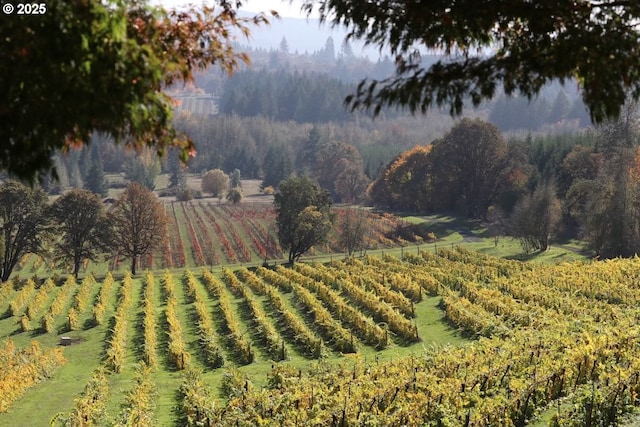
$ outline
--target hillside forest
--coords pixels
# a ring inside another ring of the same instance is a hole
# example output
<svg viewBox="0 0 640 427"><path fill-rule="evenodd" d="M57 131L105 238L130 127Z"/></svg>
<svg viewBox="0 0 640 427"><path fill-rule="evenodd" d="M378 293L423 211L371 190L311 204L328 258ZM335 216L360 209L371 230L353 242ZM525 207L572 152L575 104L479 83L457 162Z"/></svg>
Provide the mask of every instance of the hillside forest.
<svg viewBox="0 0 640 427"><path fill-rule="evenodd" d="M56 155L57 176L41 181L44 191L55 196L71 188L85 188L106 197L110 188L124 187L128 181L138 182L154 191L159 174L169 174L169 185L159 195L187 200L204 196L200 188L187 188L186 176L200 176L217 168L237 178L260 180L265 192L274 192L282 180L293 174L311 177L328 192L335 203L362 204L394 211L426 214L448 212L486 222L494 234L517 236L526 252L546 249L553 238L580 239L600 257L628 256L639 251L640 233L634 225L638 222L637 107L631 104L617 121L593 127L578 94L568 85L552 84L531 101L500 96L476 108L466 108L463 119L454 119L444 112L432 109L424 116L413 116L401 110L384 110L375 117L365 111L350 111L343 106L344 97L363 75L382 76L393 71L388 57L375 61L356 56L347 42L337 47L331 38L314 53L290 53L285 37L277 49L246 49L254 63L230 76L211 70L198 74L195 84L171 88L171 93L178 101L174 118L175 127L192 138L199 152L184 166L174 151L159 160L152 151L125 151L98 133L89 146ZM106 179L107 174L124 179Z"/></svg>

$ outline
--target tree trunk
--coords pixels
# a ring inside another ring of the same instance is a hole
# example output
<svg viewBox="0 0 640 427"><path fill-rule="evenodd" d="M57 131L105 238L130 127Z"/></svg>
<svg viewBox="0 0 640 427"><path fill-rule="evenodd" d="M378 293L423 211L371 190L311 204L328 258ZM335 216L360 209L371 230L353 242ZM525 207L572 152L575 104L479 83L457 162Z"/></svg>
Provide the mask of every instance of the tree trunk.
<svg viewBox="0 0 640 427"><path fill-rule="evenodd" d="M132 256L131 269L131 274L134 275L136 274L136 256Z"/></svg>
<svg viewBox="0 0 640 427"><path fill-rule="evenodd" d="M79 257L75 257L74 260L74 269L73 274L76 279L78 279L78 276L81 263L81 259Z"/></svg>

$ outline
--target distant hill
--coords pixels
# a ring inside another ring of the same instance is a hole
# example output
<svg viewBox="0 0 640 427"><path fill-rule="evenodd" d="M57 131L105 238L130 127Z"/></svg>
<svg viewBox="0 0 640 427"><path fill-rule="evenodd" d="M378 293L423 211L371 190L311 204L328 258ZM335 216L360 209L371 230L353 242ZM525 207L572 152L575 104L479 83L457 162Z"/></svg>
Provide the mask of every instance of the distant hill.
<svg viewBox="0 0 640 427"><path fill-rule="evenodd" d="M321 25L318 19L286 18L272 19L271 25L267 27L252 28L250 40L238 39L239 43L255 49L259 48L278 50L282 39L286 38L291 53L310 54L324 48L328 38L332 37L334 41L336 52L340 50L347 33L343 28L331 28L327 24ZM366 56L373 60L377 60L380 55L377 50L372 48L364 49L363 44L355 41L351 43L355 56ZM247 12L247 16L252 15Z"/></svg>

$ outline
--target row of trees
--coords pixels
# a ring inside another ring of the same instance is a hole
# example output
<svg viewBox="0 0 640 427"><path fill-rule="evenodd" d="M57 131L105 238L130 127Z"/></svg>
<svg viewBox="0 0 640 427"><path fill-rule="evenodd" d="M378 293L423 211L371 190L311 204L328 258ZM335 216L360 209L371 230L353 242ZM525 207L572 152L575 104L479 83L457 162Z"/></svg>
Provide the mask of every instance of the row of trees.
<svg viewBox="0 0 640 427"><path fill-rule="evenodd" d="M243 178L263 180L265 185L274 187L292 172L300 174L314 174L332 194L335 200L348 200L361 198L364 188L362 182L357 188L357 197L342 184L341 194L334 188L338 170L348 170L343 177L369 180L376 177L380 168L401 150L423 142L425 138L442 136L454 122L447 117L435 116L420 120L407 118L395 121L381 120L359 124L321 124L313 126L291 122L276 122L263 118L243 118L236 116L220 116L206 120L194 116L180 115L176 126L192 137L200 150L186 165L180 163L177 150L168 150L164 159L158 159L152 150L143 150L139 152L123 150L104 135L94 135L90 146L54 156L58 177L57 181L49 176L41 182L43 189L50 194L59 194L70 188L85 188L105 196L109 187L121 185L121 180L107 180L106 174L124 174L127 179L138 182L150 189L155 189L157 174L166 173L171 175L170 187L183 188L184 173L200 174L213 169L220 169L230 174L235 169L242 171ZM348 168L339 168L324 155L331 154L330 145L347 154ZM316 156L311 149L325 151Z"/></svg>
<svg viewBox="0 0 640 427"><path fill-rule="evenodd" d="M264 14L245 19L236 14L243 1L220 1L213 7L191 7L189 11L169 11L141 2L94 1L77 3L57 1L47 5L48 12L36 23L20 15L1 28L0 36L8 42L5 65L1 66L3 98L13 100L0 111L0 138L4 152L0 167L18 177L34 181L52 170L54 153L86 144L94 130L108 133L116 140L139 148L146 145L163 154L170 145L178 148L184 161L194 152L193 143L172 124L173 102L163 90L176 82L192 83L195 71L216 63L230 73L249 57L235 51L231 43L237 33L248 34L248 25L266 23ZM389 105L424 112L434 106L447 106L452 114L459 114L468 102L477 106L502 92L508 95L519 93L529 99L540 93L550 81L575 79L580 85L580 93L595 123L618 116L629 92L637 100L640 86L636 20L640 14L634 4L612 5L586 4L572 9L554 5L542 11L525 6L505 8L502 2L489 1L481 14L469 7L452 8L449 1L436 7L418 6L407 16L404 3L385 2L372 6L351 0L305 0L302 7L311 15L317 11L321 21L347 27L349 37L380 48L395 58L395 76L361 82L347 101L352 108L373 109L376 114ZM419 52L434 49L445 54L445 58L425 62ZM42 116L44 107L50 119L35 126L31 118ZM32 88L24 95L23 87Z"/></svg>
<svg viewBox="0 0 640 427"><path fill-rule="evenodd" d="M432 212L455 210L469 217L487 221L495 234L510 234L519 239L526 250L546 250L553 235L583 239L600 257L630 256L640 252L640 129L637 104L628 104L619 119L605 123L588 132L571 136L516 139L507 140L495 126L480 120L463 119L444 136L425 146L417 146L398 155L368 188L368 195L373 204L394 210Z"/></svg>
<svg viewBox="0 0 640 427"><path fill-rule="evenodd" d="M51 203L42 189L30 187L16 181L9 180L0 184L0 230L2 234L0 276L2 282L7 280L24 255L34 252L58 267L71 269L76 278L85 261L99 261L104 256L121 256L130 259L132 275L136 273L138 257L153 253L165 243L167 222L164 207L152 191L133 181L107 210L98 195L85 189L76 189L66 192ZM349 254L362 248L368 228L368 221L356 208L341 217L340 221L334 221L329 193L321 188L316 181L306 176L291 176L281 182L274 199L277 216L278 237L282 248L288 252L288 261L292 263L314 246L326 243L329 232L335 227L341 244ZM222 173L226 185L239 190L239 174L232 174L231 179ZM203 189L207 186L205 174ZM219 174L212 170L212 176Z"/></svg>
<svg viewBox="0 0 640 427"><path fill-rule="evenodd" d="M166 235L166 221L163 206L152 192L137 183L130 184L108 211L98 195L84 189L77 189L67 192L50 204L46 195L41 189L29 187L17 181L6 181L0 185L0 228L2 235L0 250L2 261L0 268L0 278L2 282L8 280L13 270L26 253L36 253L60 266L72 266L73 275L77 276L83 263L87 260L97 261L103 254L118 254L131 259L131 271L135 274L138 256L151 253L162 244Z"/></svg>
<svg viewBox="0 0 640 427"><path fill-rule="evenodd" d="M508 145L501 133L495 126L478 119L463 119L443 137L425 146L417 146L398 155L368 188L368 195L374 204L395 210L416 211L431 211L461 209L469 218L486 218L489 207L508 189L519 184L516 179L519 169L519 154L515 145Z"/></svg>
<svg viewBox="0 0 640 427"><path fill-rule="evenodd" d="M210 88L214 92L221 92L219 110L225 114L236 114L243 117L255 117L260 116L279 121L292 121L317 124L321 123L354 121L363 116L362 112L352 112L342 105L346 94L355 90L355 81L347 79L337 80L327 73L346 69L349 63L344 63L339 70L316 68L313 72L297 71L306 67L306 56L295 57L289 54L287 69L280 64L259 69L242 71ZM487 118L503 131L539 131L555 126L559 123L570 122L573 128L584 128L592 124L587 109L576 91L570 89L570 85L549 84L538 97L530 99L525 96L508 97L503 94L485 102L481 108L487 111ZM405 114L400 110L384 109L384 118L396 118ZM368 64L368 70L363 70L358 79L372 76L375 64ZM392 70L387 70L388 74L380 77L387 77L392 74ZM259 53L252 51L252 56L260 57ZM438 114L435 109L428 114ZM359 64L361 60L350 60ZM316 69L323 69L319 74Z"/></svg>

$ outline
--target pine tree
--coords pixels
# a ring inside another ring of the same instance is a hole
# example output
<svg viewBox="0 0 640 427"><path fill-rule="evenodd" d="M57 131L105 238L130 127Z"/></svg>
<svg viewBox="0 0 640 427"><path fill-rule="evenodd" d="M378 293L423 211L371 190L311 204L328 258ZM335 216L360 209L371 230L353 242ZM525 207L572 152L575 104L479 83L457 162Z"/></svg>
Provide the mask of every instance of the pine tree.
<svg viewBox="0 0 640 427"><path fill-rule="evenodd" d="M109 185L104 170L102 161L99 155L96 155L91 161L85 180L84 187L92 192L106 198L108 194Z"/></svg>

